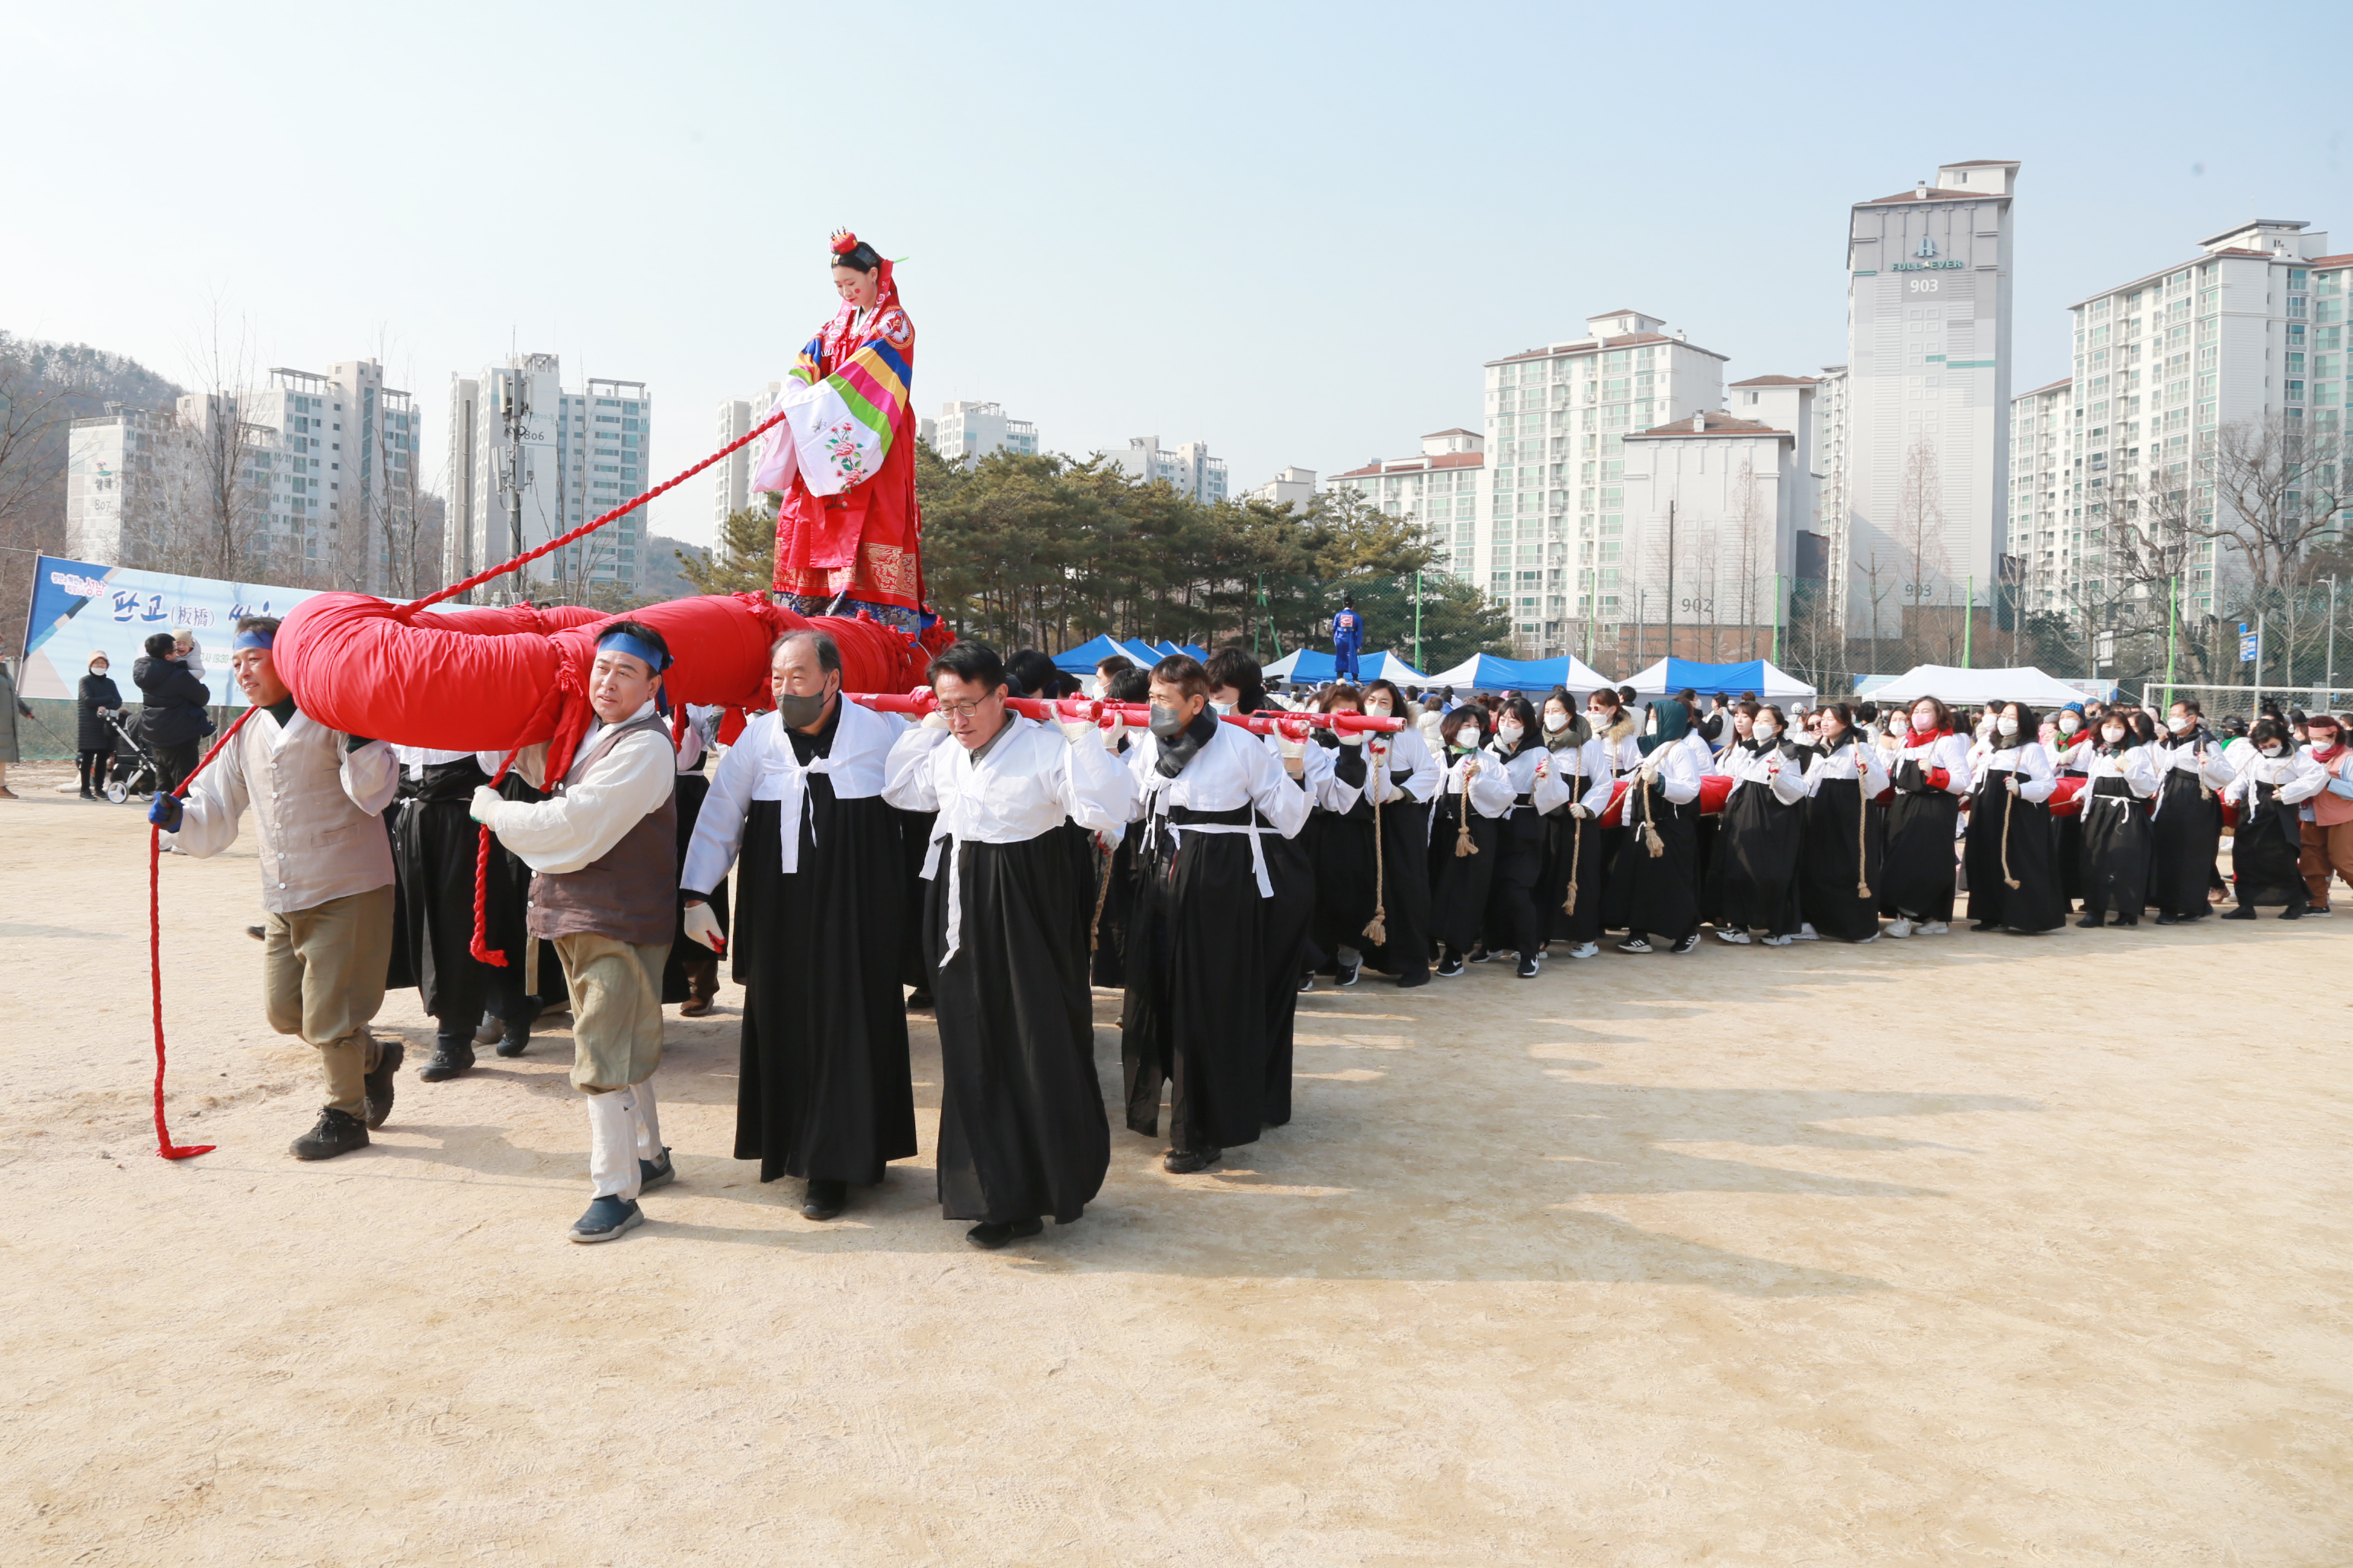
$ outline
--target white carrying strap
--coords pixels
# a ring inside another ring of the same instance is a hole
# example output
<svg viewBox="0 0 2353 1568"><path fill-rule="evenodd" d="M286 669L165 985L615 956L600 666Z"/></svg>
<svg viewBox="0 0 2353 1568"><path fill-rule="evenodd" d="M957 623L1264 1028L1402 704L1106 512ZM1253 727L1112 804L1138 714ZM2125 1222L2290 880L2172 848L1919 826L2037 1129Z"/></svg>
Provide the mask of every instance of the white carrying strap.
<svg viewBox="0 0 2353 1568"><path fill-rule="evenodd" d="M782 778L779 804L781 854L781 870L787 874L797 873L801 822L807 805L807 774L819 773L831 773L831 757L819 757L804 765L769 770ZM779 734L777 742L786 747L786 756L791 756L789 741Z"/></svg>
<svg viewBox="0 0 2353 1568"><path fill-rule="evenodd" d="M1263 853L1261 836L1271 829L1255 819L1249 823L1207 823L1177 824L1169 821L1163 811L1155 815L1153 821L1155 834L1166 831L1174 852L1181 847L1183 834L1244 834L1250 836L1252 868L1261 899L1272 899L1274 892Z"/></svg>

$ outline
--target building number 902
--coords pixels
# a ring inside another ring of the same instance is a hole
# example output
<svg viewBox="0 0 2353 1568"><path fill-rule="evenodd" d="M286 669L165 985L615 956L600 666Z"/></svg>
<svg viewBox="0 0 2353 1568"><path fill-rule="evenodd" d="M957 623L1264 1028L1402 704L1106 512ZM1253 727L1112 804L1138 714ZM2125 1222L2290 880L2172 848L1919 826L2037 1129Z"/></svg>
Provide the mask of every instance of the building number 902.
<svg viewBox="0 0 2353 1568"><path fill-rule="evenodd" d="M1915 293L1934 293L1938 291L1939 279L1931 278L1915 279L1909 280L1909 291Z"/></svg>

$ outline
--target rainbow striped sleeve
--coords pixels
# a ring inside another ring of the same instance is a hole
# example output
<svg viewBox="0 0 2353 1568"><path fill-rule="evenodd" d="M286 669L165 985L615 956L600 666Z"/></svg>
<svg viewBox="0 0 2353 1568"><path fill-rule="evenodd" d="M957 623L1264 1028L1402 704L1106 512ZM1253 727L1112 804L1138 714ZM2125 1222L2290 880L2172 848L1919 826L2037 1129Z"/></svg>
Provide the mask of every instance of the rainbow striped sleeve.
<svg viewBox="0 0 2353 1568"><path fill-rule="evenodd" d="M877 460L889 450L896 426L907 407L913 370L908 358L884 339L877 338L865 342L828 381L839 394L850 415L873 433L879 442Z"/></svg>

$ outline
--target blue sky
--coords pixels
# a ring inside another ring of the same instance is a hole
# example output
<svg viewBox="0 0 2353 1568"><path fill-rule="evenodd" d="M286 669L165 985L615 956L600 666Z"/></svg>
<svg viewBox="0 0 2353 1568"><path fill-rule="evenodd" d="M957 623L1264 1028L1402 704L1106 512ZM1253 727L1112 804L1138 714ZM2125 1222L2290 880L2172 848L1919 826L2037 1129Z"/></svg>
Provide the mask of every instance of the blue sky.
<svg viewBox="0 0 2353 1568"><path fill-rule="evenodd" d="M0 176L0 328L119 350L183 381L216 313L261 363L311 367L373 353L421 399L428 477L444 462L448 380L518 347L563 354L566 373L645 379L657 400L656 470L667 475L709 449L714 404L775 379L828 310L824 236L848 224L894 257L919 334L916 403L990 398L1037 422L1048 447L1082 453L1142 434L1209 441L1241 489L1293 462L1328 472L1409 450L1422 431L1480 423L1480 362L1577 332L1586 315L1627 306L1662 316L1730 358L1730 379L1842 360L1844 210L1965 158L2020 158L2014 389L2063 374L2067 301L2190 254L2198 238L2249 216L2308 219L2353 251L2341 95L2319 79L2348 59L2353 7L2306 6L2279 23L2228 20L2210 5L1406 6L1016 5L26 5L0 7L14 135ZM710 492L699 481L653 504L659 531L706 538Z"/></svg>

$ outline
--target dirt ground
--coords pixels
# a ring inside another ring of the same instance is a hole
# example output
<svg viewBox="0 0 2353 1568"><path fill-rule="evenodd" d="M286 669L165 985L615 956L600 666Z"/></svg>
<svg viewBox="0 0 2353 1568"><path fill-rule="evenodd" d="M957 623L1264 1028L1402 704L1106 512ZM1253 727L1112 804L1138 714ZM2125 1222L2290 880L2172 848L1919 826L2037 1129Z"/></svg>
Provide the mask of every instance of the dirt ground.
<svg viewBox="0 0 2353 1568"><path fill-rule="evenodd" d="M1158 1145L1117 1130L1108 1186L1082 1223L998 1255L974 1252L932 1202L936 1037L915 1031L921 1154L834 1224L801 1220L796 1182L765 1186L731 1157L736 1016L673 1023L659 1086L681 1179L645 1199L650 1224L615 1246L568 1246L563 1232L585 1204L585 1137L562 1025L452 1084L404 1081L372 1149L319 1166L284 1153L317 1108L315 1056L260 1020L251 848L161 867L174 1131L219 1151L179 1164L153 1155L141 814L61 798L27 767L22 805L0 802L1 1150L13 1219L0 1232L0 1553L6 1563L1480 1564L2341 1563L2353 1559L2346 1066L2353 920L1936 939L1557 963L1526 984L1499 964L1407 994L1379 982L1301 999L1297 1119L1209 1175L1166 1176ZM412 993L396 993L377 1022L421 1060L430 1038ZM1116 999L1097 994L1098 1064L1117 1089Z"/></svg>

